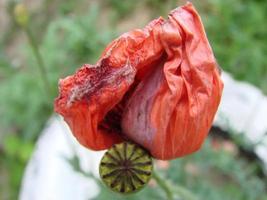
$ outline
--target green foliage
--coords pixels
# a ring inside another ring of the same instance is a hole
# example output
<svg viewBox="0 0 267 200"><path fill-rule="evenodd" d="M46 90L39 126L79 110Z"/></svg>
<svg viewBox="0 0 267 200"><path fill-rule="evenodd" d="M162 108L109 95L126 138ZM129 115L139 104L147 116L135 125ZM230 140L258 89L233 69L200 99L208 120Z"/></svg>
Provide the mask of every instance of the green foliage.
<svg viewBox="0 0 267 200"><path fill-rule="evenodd" d="M1 44L0 46L0 83L1 81L1 80L6 78L7 77L11 75L11 73L15 70L12 67L12 66L9 62L3 50Z"/></svg>
<svg viewBox="0 0 267 200"><path fill-rule="evenodd" d="M52 110L51 105L48 105L46 99L46 94L43 93L42 89L35 73L30 72L27 70L24 72L15 73L11 76L6 81L1 84L0 96L5 97L0 99L0 104L2 105L1 110L0 116L1 120L1 128L5 131L17 131L21 134L22 138L29 139L34 139L42 128L44 124L44 122L48 117ZM28 73L33 75L28 77ZM40 96L44 98L40 99Z"/></svg>
<svg viewBox="0 0 267 200"><path fill-rule="evenodd" d="M97 23L98 17L98 7L92 7L87 15L83 16L78 16L74 18L68 17L61 18L56 21L52 22L49 27L42 46L43 52L45 56L46 60L46 64L51 67L51 69L55 70L55 67L60 69L65 68L64 70L71 68L72 69L66 73L73 73L73 69L78 68L77 64L81 64L90 62L91 63L95 62L101 51L103 51L104 46L111 40L112 36L111 32L108 30L103 30L103 27L99 27Z"/></svg>
<svg viewBox="0 0 267 200"><path fill-rule="evenodd" d="M10 135L6 137L4 142L3 149L7 157L14 157L23 162L25 162L29 159L33 148L33 144L29 141L23 141L19 139L19 138L15 136Z"/></svg>
<svg viewBox="0 0 267 200"><path fill-rule="evenodd" d="M2 152L3 150L3 156L0 157L0 175L2 175L3 171L8 170L8 172L13 172L11 173L6 173L4 179L6 179L5 181L9 183L10 192L5 195L8 195L7 199L16 199L17 193L19 189L21 180L22 178L24 167L26 163L29 159L31 155L33 148L33 143L30 141L24 141L22 140L18 137L14 135L10 134L5 138L3 147ZM0 198L1 196L1 187L0 189ZM3 193L6 192L7 191L3 191Z"/></svg>
<svg viewBox="0 0 267 200"><path fill-rule="evenodd" d="M227 152L222 149L214 150L209 140L207 140L201 151L190 156L172 161L171 165L171 169L167 171L167 176L174 182L180 183L195 193L200 199L211 200L252 200L263 199L267 197L265 190L266 184L261 178L254 175L257 174L257 168L255 163L251 163L240 157Z"/></svg>
<svg viewBox="0 0 267 200"><path fill-rule="evenodd" d="M236 78L250 82L258 86L267 94L267 62L266 58L267 52L267 30L266 25L267 11L267 1L256 1L250 0L246 1L240 0L235 1L227 0L222 1L220 0L209 0L204 4L198 4L203 10L204 21L207 31L208 37L215 52L216 57L221 67L225 70L232 73Z"/></svg>
<svg viewBox="0 0 267 200"><path fill-rule="evenodd" d="M137 200L144 199L159 200L164 199L166 198L164 193L157 187L158 188L152 188L148 186L144 189L137 193L129 195L121 195L113 192L109 189L104 186L105 185L99 184L101 190L100 195L93 199L96 200L105 200L109 198L111 199L122 200Z"/></svg>
<svg viewBox="0 0 267 200"><path fill-rule="evenodd" d="M126 1L116 0L108 0L107 3L108 6L111 7L114 12L115 15L113 16L118 20L120 18L124 17L133 11L136 7L137 1L130 0Z"/></svg>

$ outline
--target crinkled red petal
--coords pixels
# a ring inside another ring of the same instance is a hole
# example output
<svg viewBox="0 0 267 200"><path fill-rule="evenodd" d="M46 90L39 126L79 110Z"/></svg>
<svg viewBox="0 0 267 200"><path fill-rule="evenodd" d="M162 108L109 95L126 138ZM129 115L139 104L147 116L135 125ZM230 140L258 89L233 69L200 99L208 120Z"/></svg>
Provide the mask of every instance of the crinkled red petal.
<svg viewBox="0 0 267 200"><path fill-rule="evenodd" d="M109 44L96 65L85 65L73 75L59 81L59 96L55 101L55 111L62 115L79 142L90 149L99 150L105 149L116 143L129 139L145 147L155 158L167 160L183 156L194 152L200 148L208 133L219 104L223 88L223 84L220 78L219 71L211 48L208 41L200 18L192 4L189 3L172 11L167 20L160 18L153 21L142 30L137 29L124 34Z"/></svg>

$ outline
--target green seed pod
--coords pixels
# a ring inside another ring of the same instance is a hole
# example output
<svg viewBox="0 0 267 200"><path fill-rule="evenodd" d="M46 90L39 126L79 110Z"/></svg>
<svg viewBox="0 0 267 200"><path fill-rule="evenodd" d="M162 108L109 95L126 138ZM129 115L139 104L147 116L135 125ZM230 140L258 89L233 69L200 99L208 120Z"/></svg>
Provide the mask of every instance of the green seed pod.
<svg viewBox="0 0 267 200"><path fill-rule="evenodd" d="M104 183L111 189L116 192L127 194L137 191L141 189L147 184L151 177L153 167L152 163L152 159L150 155L146 150L139 146L135 144L127 142L122 142L124 143L117 144L110 148L104 155L100 163L99 169L100 175Z"/></svg>

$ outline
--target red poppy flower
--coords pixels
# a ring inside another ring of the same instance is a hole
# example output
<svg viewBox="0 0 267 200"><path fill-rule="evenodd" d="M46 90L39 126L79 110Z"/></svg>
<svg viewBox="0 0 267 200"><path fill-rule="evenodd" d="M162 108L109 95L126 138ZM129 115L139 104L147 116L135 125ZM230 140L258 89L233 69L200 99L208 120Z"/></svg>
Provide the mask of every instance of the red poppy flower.
<svg viewBox="0 0 267 200"><path fill-rule="evenodd" d="M94 150L101 150L106 149L124 140L131 140L143 146L156 158L166 160L187 155L199 149L207 135L220 102L223 86L213 53L208 41L200 18L196 11L191 3L171 11L166 21L161 17L149 23L143 30L137 29L124 34L109 44L98 61L95 65L85 64L73 75L59 81L59 96L55 101L55 111L62 115L77 139L83 145Z"/></svg>

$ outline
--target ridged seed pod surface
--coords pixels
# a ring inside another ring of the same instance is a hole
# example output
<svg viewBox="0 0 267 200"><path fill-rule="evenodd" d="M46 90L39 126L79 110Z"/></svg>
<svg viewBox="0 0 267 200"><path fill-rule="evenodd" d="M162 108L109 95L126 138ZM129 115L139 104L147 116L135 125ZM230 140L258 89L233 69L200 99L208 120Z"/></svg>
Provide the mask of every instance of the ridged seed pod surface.
<svg viewBox="0 0 267 200"><path fill-rule="evenodd" d="M143 188L150 179L151 177L153 167L152 163L152 159L150 155L146 150L139 146L135 144L127 142L124 142L119 144L113 145L113 147L108 150L104 155L101 161L99 169L100 175L105 184L114 191L121 193L126 193L124 194L135 192Z"/></svg>

